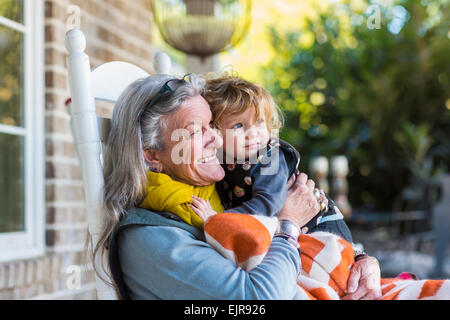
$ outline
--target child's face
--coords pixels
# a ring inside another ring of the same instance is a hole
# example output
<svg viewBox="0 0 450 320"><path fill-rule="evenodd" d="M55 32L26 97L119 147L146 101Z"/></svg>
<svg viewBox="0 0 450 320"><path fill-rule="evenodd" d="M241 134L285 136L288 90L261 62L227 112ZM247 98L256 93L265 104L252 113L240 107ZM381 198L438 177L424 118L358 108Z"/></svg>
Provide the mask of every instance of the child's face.
<svg viewBox="0 0 450 320"><path fill-rule="evenodd" d="M267 128L266 121L262 113L258 119L256 117L256 112L254 108L248 108L243 114L224 116L220 124L221 128L220 130L224 141L223 148L227 159L244 160L256 155L257 151L267 144L270 136Z"/></svg>

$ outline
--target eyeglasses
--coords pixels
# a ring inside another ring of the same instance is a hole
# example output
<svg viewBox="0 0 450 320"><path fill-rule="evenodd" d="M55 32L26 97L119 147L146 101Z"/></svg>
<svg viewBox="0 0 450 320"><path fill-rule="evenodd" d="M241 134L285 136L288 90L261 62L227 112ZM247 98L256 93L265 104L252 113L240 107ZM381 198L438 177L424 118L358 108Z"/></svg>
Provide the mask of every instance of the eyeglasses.
<svg viewBox="0 0 450 320"><path fill-rule="evenodd" d="M182 79L174 78L167 81L164 84L161 88L150 101L141 111L138 118L140 120L142 115L146 109L147 109L151 107L156 104L161 97L168 93L171 94L182 84L188 82L188 78L190 74L186 74Z"/></svg>

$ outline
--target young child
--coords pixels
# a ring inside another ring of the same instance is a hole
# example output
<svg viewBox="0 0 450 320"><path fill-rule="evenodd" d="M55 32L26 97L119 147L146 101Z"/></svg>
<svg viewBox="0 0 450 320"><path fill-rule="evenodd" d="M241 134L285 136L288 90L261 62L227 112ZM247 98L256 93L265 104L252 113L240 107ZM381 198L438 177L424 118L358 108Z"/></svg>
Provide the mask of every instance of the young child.
<svg viewBox="0 0 450 320"><path fill-rule="evenodd" d="M225 171L225 178L217 186L222 199L228 199L225 204L226 212L243 213L268 216L276 216L283 207L287 191L287 181L292 175L297 173L300 160L300 156L297 150L288 143L276 137L281 126L281 113L270 94L262 87L235 76L227 76L213 79L208 79L206 92L204 97L210 105L213 116L213 124L221 133L224 141L223 148L223 167ZM331 200L321 191L317 196L324 205L319 213L305 226L301 226L304 234L317 226L320 222L342 220L343 216ZM215 212L206 201L194 196L191 207L204 221ZM350 233L346 232L348 240L352 241Z"/></svg>

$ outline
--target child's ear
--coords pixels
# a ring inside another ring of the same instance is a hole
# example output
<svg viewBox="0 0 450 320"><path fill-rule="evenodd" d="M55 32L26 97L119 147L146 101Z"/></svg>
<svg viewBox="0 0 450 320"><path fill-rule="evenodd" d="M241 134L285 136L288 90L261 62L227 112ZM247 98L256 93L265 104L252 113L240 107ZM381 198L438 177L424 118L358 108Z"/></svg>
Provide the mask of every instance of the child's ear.
<svg viewBox="0 0 450 320"><path fill-rule="evenodd" d="M146 161L149 165L150 166L150 170L156 172L162 172L163 167L157 152L155 150L151 149L145 149L144 152L144 156Z"/></svg>

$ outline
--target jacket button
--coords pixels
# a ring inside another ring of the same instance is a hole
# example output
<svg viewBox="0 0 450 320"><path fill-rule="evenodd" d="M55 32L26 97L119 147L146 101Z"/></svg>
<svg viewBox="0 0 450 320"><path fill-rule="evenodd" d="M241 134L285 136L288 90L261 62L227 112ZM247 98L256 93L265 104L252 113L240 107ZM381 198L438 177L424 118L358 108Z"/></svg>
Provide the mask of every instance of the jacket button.
<svg viewBox="0 0 450 320"><path fill-rule="evenodd" d="M248 161L245 161L242 167L244 169L242 170L248 171L251 167L251 166Z"/></svg>

